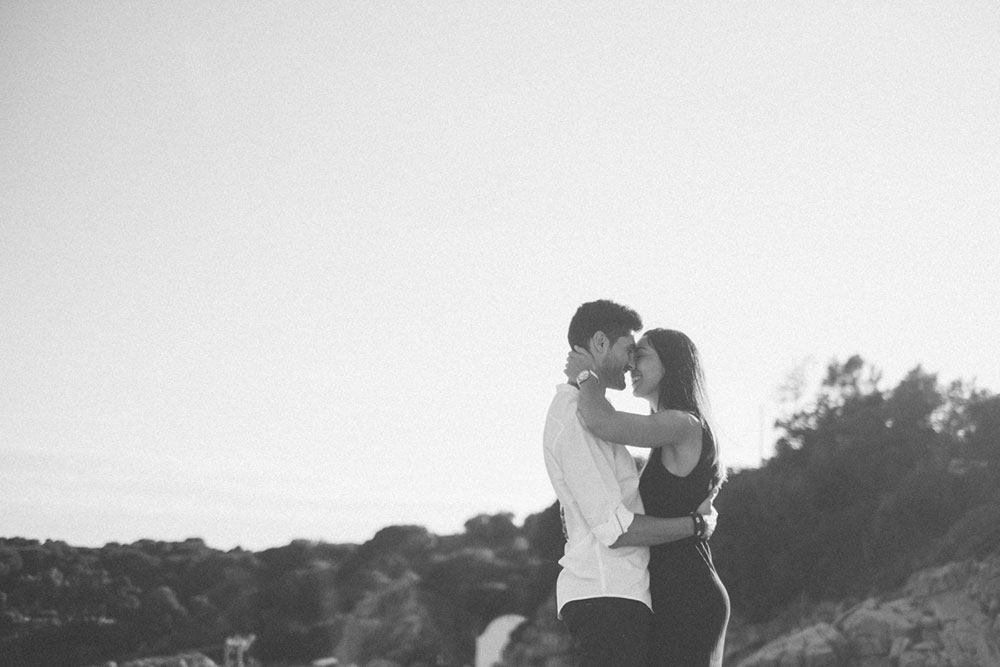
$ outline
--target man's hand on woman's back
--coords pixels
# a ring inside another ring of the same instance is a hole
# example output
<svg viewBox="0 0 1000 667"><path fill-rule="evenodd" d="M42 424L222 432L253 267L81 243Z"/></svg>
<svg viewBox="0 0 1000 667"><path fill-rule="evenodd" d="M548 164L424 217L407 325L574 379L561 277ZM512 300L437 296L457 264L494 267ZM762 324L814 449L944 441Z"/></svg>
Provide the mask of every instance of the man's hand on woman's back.
<svg viewBox="0 0 1000 667"><path fill-rule="evenodd" d="M714 489L696 510L698 514L701 514L704 518L706 526L705 530L704 539L709 539L715 530L718 516L718 512L714 507L714 500L718 493L718 489Z"/></svg>

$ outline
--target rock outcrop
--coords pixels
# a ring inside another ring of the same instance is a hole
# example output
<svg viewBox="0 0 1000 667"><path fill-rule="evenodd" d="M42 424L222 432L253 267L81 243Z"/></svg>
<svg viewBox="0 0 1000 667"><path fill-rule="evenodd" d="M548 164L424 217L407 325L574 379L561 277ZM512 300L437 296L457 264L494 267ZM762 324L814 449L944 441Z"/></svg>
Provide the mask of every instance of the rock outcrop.
<svg viewBox="0 0 1000 667"><path fill-rule="evenodd" d="M215 662L200 653L192 652L194 653L185 653L173 656L155 657L146 658L122 663L120 667L217 667Z"/></svg>
<svg viewBox="0 0 1000 667"><path fill-rule="evenodd" d="M739 664L749 667L784 667L792 665L808 665L812 667L837 667L842 664L849 654L848 641L832 626L825 623L819 623L772 642L760 650L749 659Z"/></svg>
<svg viewBox="0 0 1000 667"><path fill-rule="evenodd" d="M120 664L112 660L92 667L218 667L214 661L199 652L186 652L177 655L150 657L124 662Z"/></svg>
<svg viewBox="0 0 1000 667"><path fill-rule="evenodd" d="M897 596L891 599L871 598L848 610L832 623L818 623L771 642L738 663L738 667L1000 667L1000 553L981 561L966 561L921 571L913 575Z"/></svg>

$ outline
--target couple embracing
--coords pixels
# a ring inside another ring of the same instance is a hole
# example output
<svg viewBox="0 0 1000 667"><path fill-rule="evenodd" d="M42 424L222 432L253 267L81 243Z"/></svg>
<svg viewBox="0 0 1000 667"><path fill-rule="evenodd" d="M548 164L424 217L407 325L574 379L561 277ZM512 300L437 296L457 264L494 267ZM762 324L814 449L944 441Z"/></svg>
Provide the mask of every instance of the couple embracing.
<svg viewBox="0 0 1000 667"><path fill-rule="evenodd" d="M612 301L601 300L581 305L571 320L568 337L571 350L566 363L567 384L560 384L548 412L544 434L545 465L561 506L567 541L557 584L557 611L570 630L575 667L720 667L729 610L728 594L715 571L707 541L715 527L717 513L711 503L725 477L704 397L704 383L698 351L684 333L661 329L648 330L636 344L635 333L643 328L638 313ZM652 413L641 415L616 411L605 397L606 389L625 389L625 372L630 371L634 395L649 401ZM623 445L650 449L650 456L640 476L630 452Z"/></svg>

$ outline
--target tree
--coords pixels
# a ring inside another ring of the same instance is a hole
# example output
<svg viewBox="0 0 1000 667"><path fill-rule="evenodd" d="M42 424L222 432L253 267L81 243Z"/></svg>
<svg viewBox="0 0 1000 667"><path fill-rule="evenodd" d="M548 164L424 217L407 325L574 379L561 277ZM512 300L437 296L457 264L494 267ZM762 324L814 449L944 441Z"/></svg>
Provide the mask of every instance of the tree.
<svg viewBox="0 0 1000 667"><path fill-rule="evenodd" d="M480 514L466 521L464 525L467 540L472 544L493 548L498 548L510 545L520 532L513 522L513 513L500 513L495 515Z"/></svg>
<svg viewBox="0 0 1000 667"><path fill-rule="evenodd" d="M802 595L810 599L836 598L848 594L863 594L874 586L892 585L934 551L933 547L962 516L998 494L996 482L988 492L976 465L966 466L974 472L959 478L948 466L953 451L987 458L1000 448L1000 404L960 382L943 389L935 376L917 365L891 391L880 388L881 374L857 355L844 362L831 361L811 400L804 398L800 378L791 378L788 408L776 424L780 434L775 456L760 469L734 473L717 500L721 520L712 541L716 562L735 607L753 619L762 619Z"/></svg>

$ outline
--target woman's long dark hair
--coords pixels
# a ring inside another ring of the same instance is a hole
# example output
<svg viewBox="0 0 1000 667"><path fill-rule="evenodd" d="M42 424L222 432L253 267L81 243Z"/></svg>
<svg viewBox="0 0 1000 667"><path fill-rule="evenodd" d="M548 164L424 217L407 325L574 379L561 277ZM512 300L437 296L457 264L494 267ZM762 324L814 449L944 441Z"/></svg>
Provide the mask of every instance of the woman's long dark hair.
<svg viewBox="0 0 1000 667"><path fill-rule="evenodd" d="M725 479L726 475L719 456L719 449L708 399L700 356L696 347L689 337L680 331L657 328L645 332L644 336L658 355L664 370L658 389L657 410L672 409L691 413L701 421L704 429L709 433L712 450L709 454L712 473L713 488L720 486Z"/></svg>

